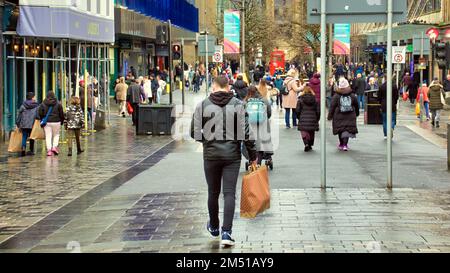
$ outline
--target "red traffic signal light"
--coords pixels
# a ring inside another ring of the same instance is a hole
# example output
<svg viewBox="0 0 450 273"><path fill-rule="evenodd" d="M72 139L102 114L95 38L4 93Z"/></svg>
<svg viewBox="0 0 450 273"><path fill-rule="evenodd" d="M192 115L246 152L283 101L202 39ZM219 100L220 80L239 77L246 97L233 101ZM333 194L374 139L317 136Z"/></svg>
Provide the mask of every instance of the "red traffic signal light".
<svg viewBox="0 0 450 273"><path fill-rule="evenodd" d="M178 60L181 59L181 45L180 45L177 44L172 46L172 55L174 60Z"/></svg>

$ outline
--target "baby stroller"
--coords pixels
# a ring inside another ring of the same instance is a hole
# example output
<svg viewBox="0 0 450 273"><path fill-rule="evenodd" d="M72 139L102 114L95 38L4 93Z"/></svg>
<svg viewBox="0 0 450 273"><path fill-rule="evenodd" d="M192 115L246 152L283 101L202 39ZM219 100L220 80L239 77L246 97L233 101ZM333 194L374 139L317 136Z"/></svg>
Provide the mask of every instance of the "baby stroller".
<svg viewBox="0 0 450 273"><path fill-rule="evenodd" d="M258 153L257 164L260 165L262 165L263 160L265 164L271 171L274 168L273 161L272 157L273 153L261 152L263 151L259 152ZM241 150L243 155L246 159L247 160L245 164L246 171L247 170L249 170L250 164L248 152L246 147L243 143L241 146Z"/></svg>

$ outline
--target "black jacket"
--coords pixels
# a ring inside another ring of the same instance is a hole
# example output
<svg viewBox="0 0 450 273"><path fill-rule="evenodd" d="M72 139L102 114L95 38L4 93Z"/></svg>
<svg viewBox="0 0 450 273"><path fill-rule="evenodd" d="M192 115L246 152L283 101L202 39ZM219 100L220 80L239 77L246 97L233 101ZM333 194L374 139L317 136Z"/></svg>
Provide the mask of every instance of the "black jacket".
<svg viewBox="0 0 450 273"><path fill-rule="evenodd" d="M247 149L251 161L256 160L256 152L255 141L250 140L250 127L248 121L248 116L242 102L235 98L231 92L216 92L197 106L191 124L191 137L196 140L203 143L203 152L204 160L219 161L217 160L230 161L241 160L242 156L241 151L241 143L243 142ZM215 131L221 129L216 126L220 126L223 128L222 133ZM232 120L232 123L227 124L227 120ZM233 115L235 117L230 119L229 115Z"/></svg>
<svg viewBox="0 0 450 273"><path fill-rule="evenodd" d="M138 104L141 102L142 98L145 98L145 94L142 87L139 85L135 83L132 83L129 87L127 93L127 102L131 103L132 104Z"/></svg>
<svg viewBox="0 0 450 273"><path fill-rule="evenodd" d="M234 83L233 87L236 93L238 99L243 100L244 100L247 95L248 90L248 86L247 83L242 80L238 80Z"/></svg>
<svg viewBox="0 0 450 273"><path fill-rule="evenodd" d="M355 95L352 94L352 88L347 88L345 89L340 89L336 90L336 93L332 99L331 105L329 111L328 120L332 120L333 126L333 134L336 135L346 132L353 134L358 134L357 123L357 118L359 115L359 104ZM340 113L340 100L342 96L350 96L352 100L352 105L355 111L347 113Z"/></svg>
<svg viewBox="0 0 450 273"><path fill-rule="evenodd" d="M16 122L17 127L21 129L32 129L35 121L38 116L37 117L37 112L39 105L36 101L26 100L22 105L19 110L19 114L17 119Z"/></svg>
<svg viewBox="0 0 450 273"><path fill-rule="evenodd" d="M357 78L354 82L354 90L357 95L363 95L365 94L366 86L366 81L362 78Z"/></svg>
<svg viewBox="0 0 450 273"><path fill-rule="evenodd" d="M448 92L450 92L450 80L445 79L444 82L443 86L445 91Z"/></svg>
<svg viewBox="0 0 450 273"><path fill-rule="evenodd" d="M382 112L385 113L387 112L387 82L383 83L379 89L378 94L378 98L380 103L382 107ZM397 105L399 98L399 91L396 85L396 83L393 83L393 88L392 93L393 91L392 104L392 110L394 113L397 112Z"/></svg>
<svg viewBox="0 0 450 273"><path fill-rule="evenodd" d="M306 94L298 98L296 111L298 119L299 119L298 128L299 131L319 131L320 109L314 95L310 94Z"/></svg>
<svg viewBox="0 0 450 273"><path fill-rule="evenodd" d="M47 114L48 111L51 106L53 107L51 114L50 114L47 122L51 123L55 123L58 122L62 124L64 123L65 117L64 112L62 106L56 99L52 98L46 98L42 104L40 106L38 110L39 120L43 120Z"/></svg>

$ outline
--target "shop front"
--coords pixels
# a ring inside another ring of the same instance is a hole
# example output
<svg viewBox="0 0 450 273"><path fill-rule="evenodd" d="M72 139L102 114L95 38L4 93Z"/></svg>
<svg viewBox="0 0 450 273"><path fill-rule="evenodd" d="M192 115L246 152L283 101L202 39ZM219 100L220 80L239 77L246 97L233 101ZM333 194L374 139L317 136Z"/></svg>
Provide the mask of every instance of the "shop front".
<svg viewBox="0 0 450 273"><path fill-rule="evenodd" d="M39 102L44 100L49 91L54 91L65 108L70 96L80 96L79 80L83 79L88 83L92 82L95 77L103 87L103 93L98 95L102 100L97 103L107 113L109 106L109 100L107 84L109 80L110 45L114 42L114 25L113 2L108 5L97 5L94 0L89 7L86 2L74 7L71 1L62 1L56 5L51 1L35 1L29 0L20 2L13 8L18 11L17 26L4 33L3 55L4 79L3 91L4 103L3 112L4 118L2 122L6 132L10 131L14 128L17 110L25 99L28 92L34 92ZM91 118L89 124L93 129L93 122Z"/></svg>

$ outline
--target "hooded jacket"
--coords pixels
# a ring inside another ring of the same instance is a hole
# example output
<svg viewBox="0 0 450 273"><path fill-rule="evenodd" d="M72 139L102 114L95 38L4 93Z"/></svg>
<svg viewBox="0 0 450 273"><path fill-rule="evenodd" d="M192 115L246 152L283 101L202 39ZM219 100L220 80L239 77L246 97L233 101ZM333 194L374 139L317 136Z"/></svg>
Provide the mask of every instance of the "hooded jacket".
<svg viewBox="0 0 450 273"><path fill-rule="evenodd" d="M387 112L387 81L380 86L378 93L378 98L381 105L382 114ZM395 113L397 112L397 105L399 98L399 91L397 86L396 83L393 83L392 88L392 112Z"/></svg>
<svg viewBox="0 0 450 273"><path fill-rule="evenodd" d="M299 131L318 131L319 129L320 112L320 108L317 101L315 96L311 94L305 94L299 97L296 110L298 119L299 119L298 128Z"/></svg>
<svg viewBox="0 0 450 273"><path fill-rule="evenodd" d="M317 74L314 74L310 81L309 80L308 86L314 91L316 100L318 102L320 102L321 98L321 86L320 75L316 73Z"/></svg>
<svg viewBox="0 0 450 273"><path fill-rule="evenodd" d="M242 80L238 80L234 83L233 87L236 93L238 99L243 100L244 100L247 95L248 86L247 83Z"/></svg>
<svg viewBox="0 0 450 273"><path fill-rule="evenodd" d="M38 117L37 112L39 105L38 103L32 100L26 100L21 106L18 113L18 117L16 123L16 124L19 129L32 129L33 127L34 122Z"/></svg>
<svg viewBox="0 0 450 273"><path fill-rule="evenodd" d="M355 95L352 94L352 89L349 87L342 89L338 89L332 100L328 116L328 120L332 120L333 126L333 134L336 135L346 132L353 134L358 134L357 123L357 118L359 115L359 104ZM354 111L347 113L340 113L340 100L342 96L350 96L352 100L352 104Z"/></svg>
<svg viewBox="0 0 450 273"><path fill-rule="evenodd" d="M62 106L57 100L56 98L46 98L42 104L40 106L38 111L39 119L41 120L45 118L50 107L53 107L51 114L49 115L48 122L51 123L55 123L60 122L62 125L65 119L64 112Z"/></svg>
<svg viewBox="0 0 450 273"><path fill-rule="evenodd" d="M445 92L442 85L441 85L437 83L432 83L429 88L429 92L428 94L430 110L442 110L444 107L441 100L441 94L445 99Z"/></svg>
<svg viewBox="0 0 450 273"><path fill-rule="evenodd" d="M241 160L242 156L241 151L241 143L243 142L247 149L250 161L256 160L256 152L255 141L250 140L251 132L246 111L242 102L235 98L231 92L219 91L211 94L209 98L197 105L191 124L191 137L196 140L203 143L203 154L204 160L215 161L234 161Z"/></svg>

